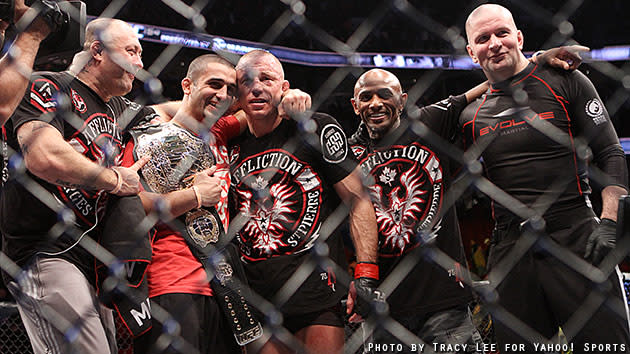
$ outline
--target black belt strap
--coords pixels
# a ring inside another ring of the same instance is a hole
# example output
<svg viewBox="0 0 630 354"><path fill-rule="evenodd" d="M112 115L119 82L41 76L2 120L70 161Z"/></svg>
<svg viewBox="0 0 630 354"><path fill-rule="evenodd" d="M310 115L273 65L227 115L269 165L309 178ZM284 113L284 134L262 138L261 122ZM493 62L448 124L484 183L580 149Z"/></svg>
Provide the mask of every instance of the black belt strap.
<svg viewBox="0 0 630 354"><path fill-rule="evenodd" d="M230 243L220 248L210 244L202 247L192 239L186 229L181 232L193 254L202 264L208 275L211 279L210 283L216 301L227 319L238 344L243 346L261 337L263 332L261 323L254 317L251 307L246 300L250 295L244 269L240 260L238 250L234 244ZM225 231L219 222L220 233L219 240L225 240ZM218 214L214 208L204 208L215 216L220 221Z"/></svg>

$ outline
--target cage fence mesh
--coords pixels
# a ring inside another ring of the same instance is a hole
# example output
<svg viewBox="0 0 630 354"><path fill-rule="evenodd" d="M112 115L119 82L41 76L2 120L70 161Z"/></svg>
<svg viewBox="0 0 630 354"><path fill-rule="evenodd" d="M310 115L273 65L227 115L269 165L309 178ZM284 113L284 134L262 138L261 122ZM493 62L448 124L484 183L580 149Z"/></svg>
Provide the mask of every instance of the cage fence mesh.
<svg viewBox="0 0 630 354"><path fill-rule="evenodd" d="M235 2L163 0L159 2L118 0L109 2L87 1L87 11L90 16L118 18L132 22L184 29L193 34L224 35L258 42L262 47L277 45L321 52L333 52L345 58L349 64L314 67L285 63L287 79L312 95L312 109L330 112L351 136L358 123L349 102L356 79L370 67L360 65L357 58L360 52L423 52L425 48L447 55L466 55L465 18L480 2L455 1L450 6L431 1L368 1L365 5L335 4L330 1L311 2L298 0ZM431 70L390 69L400 77L405 92L410 96L405 107L409 129L460 165L445 193L439 215L452 208L458 209L463 235L477 232L488 237L492 224L488 205L490 201L503 205L512 213L530 222L506 258L487 273L487 239L466 246L471 274L461 277L476 295L471 307L474 323L486 344L494 343L492 322L495 317L510 328L535 342L544 337L498 304L496 288L528 252L535 248L542 249L560 262L595 283L602 283L627 256L630 244L621 241L599 266L593 266L582 257L550 241L540 223L545 213L567 187L567 181L558 179L549 183L549 192L543 194L531 205L526 205L487 178L480 161L492 139L462 146L458 137L443 137L430 130L419 117L421 107L452 94L460 94L484 80L479 70L447 70L437 67ZM271 300L254 293L246 299L263 313L264 332L273 334L288 347L302 353L306 349L285 328L279 311L315 268L334 269L339 284L346 288L352 278L351 270L331 259L324 241L348 221L347 208L340 207L327 220L308 260L297 269ZM534 1L504 1L514 14L519 27L533 21L537 26L527 27L536 37L538 47L525 46L532 51L573 43L587 31L597 32L592 22L584 21L586 28L575 28L571 21L585 18L585 9L598 8L594 1L569 1L550 4ZM179 81L184 75L187 61L204 51L190 49L178 44L157 44L142 40L145 51L144 69L139 72L130 98L141 104L152 104L180 98ZM121 268L115 257L73 224L69 209L55 202L54 197L28 175L19 151L8 150L8 166L13 177L29 192L55 211L59 220L48 233L53 239L63 234L68 235L100 262L111 265L111 286L126 295L120 283ZM589 61L581 67L596 84L618 132L628 132L628 124L623 120L629 109L630 61ZM386 313L359 324L345 322L345 353L359 353L365 351L365 339L377 325L385 328L406 345L424 342ZM31 348L14 304L5 303L0 310L0 353L30 353ZM591 294L561 328L567 339L558 334L553 341L571 341L604 302L621 314L627 308L606 295L597 287L592 287ZM424 258L447 270L454 260L429 243L405 258L382 284L385 294L390 293L404 281L404 276ZM588 142L572 137L543 120L525 122L558 144L576 152L578 161L585 162L593 158ZM24 278L23 270L2 253L0 268L18 282ZM117 322L119 353L132 353L132 341L124 326ZM186 353L196 352L191 345L182 341L175 332L164 334L165 347L171 344ZM47 311L48 319L62 332L76 330L76 324L65 322L63 314ZM594 185L606 184L608 176L593 164L589 164L589 178ZM174 319L172 315L153 303L151 318L165 325ZM294 149L302 140L319 139L316 134L304 130L303 135L286 143L286 150ZM152 212L137 226L144 231L166 215ZM84 123L71 112L60 110L67 122L78 129ZM612 1L612 11L625 9L623 1ZM598 17L602 13L591 13L594 21L620 21ZM235 55L228 51L217 51L233 62ZM514 107L522 106L522 100L515 90ZM308 126L309 117L302 117L301 125ZM333 21L339 21L340 26L326 26ZM2 289L3 296L8 300L9 294ZM627 279L624 283L626 293L629 287ZM527 43L528 31L523 31ZM592 195L597 200L597 188ZM244 19L259 18L258 22Z"/></svg>

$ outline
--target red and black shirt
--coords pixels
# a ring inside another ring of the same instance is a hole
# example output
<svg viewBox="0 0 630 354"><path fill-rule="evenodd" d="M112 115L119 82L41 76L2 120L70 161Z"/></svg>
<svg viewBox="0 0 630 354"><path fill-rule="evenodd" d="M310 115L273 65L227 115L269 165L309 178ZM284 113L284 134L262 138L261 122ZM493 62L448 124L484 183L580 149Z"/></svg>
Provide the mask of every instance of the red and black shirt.
<svg viewBox="0 0 630 354"><path fill-rule="evenodd" d="M578 70L570 72L530 63L527 68L512 78L493 85L487 95L470 104L461 115L460 120L466 145L479 147L489 180L525 205L547 216L570 211L576 207L587 205L586 198L591 192L588 176L588 150L581 148L589 146L593 160L606 176L598 181L602 186L617 185L627 188L627 169L624 154L607 111L590 80ZM499 221L503 218L510 218L512 214L505 206L495 202L494 207L495 218ZM545 195L551 198L540 198Z"/></svg>
<svg viewBox="0 0 630 354"><path fill-rule="evenodd" d="M43 121L58 129L67 143L87 158L105 167L119 165L122 148L122 135L126 130L142 121L150 120L156 114L151 108L147 108L121 97L114 97L108 102L104 102L93 90L67 72L41 72L33 75L25 95L11 119L7 136L8 144L16 151L20 151L15 134L23 124L35 120ZM3 250L16 262L23 263L36 253L54 255L70 260L84 270L94 263L82 247L73 247L75 241L63 233L61 210L71 210L75 225L82 231L91 229L102 219L107 193L96 190L84 190L51 184L26 171L26 176L49 193L40 194L35 188L25 189L20 170L15 168L2 191L2 202L0 210L0 225L3 235ZM61 227L61 235L57 238L49 233L54 226ZM19 163L19 157L13 156L15 163ZM46 204L52 204L54 210Z"/></svg>
<svg viewBox="0 0 630 354"><path fill-rule="evenodd" d="M465 95L451 97L421 109L417 120L402 116L400 126L378 140L371 140L363 124L349 140L353 152L359 161L376 213L379 237L379 253L380 279L384 280L392 273L405 257L418 247L428 243L435 247L447 261L439 264L429 257L412 254L418 261L387 299L393 316L419 314L465 304L471 300L470 291L462 287L458 277L462 274L460 267L466 264L455 207L443 204L452 179L451 173L453 163L446 153L456 129L457 118L466 104ZM421 136L417 133L420 124L426 133Z"/></svg>

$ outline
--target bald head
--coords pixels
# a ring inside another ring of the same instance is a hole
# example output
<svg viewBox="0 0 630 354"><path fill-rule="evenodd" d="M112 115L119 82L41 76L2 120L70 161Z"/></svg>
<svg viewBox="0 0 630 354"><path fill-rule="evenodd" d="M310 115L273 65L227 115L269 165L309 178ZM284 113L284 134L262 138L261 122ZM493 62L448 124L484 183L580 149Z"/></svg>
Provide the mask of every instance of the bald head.
<svg viewBox="0 0 630 354"><path fill-rule="evenodd" d="M394 91L399 94L403 91L399 79L395 75L388 71L381 69L371 69L360 76L355 85L354 90L354 96L356 97L361 90L363 88L371 84L376 83L380 85L385 85L390 88Z"/></svg>
<svg viewBox="0 0 630 354"><path fill-rule="evenodd" d="M133 32L133 28L127 23L121 20L108 18L97 18L97 19L90 21L86 27L85 40L83 47L83 50L89 50L91 44L96 41L100 41L107 45L111 43L115 38L117 34L124 33Z"/></svg>
<svg viewBox="0 0 630 354"><path fill-rule="evenodd" d="M522 52L524 41L523 33L518 30L510 11L502 6L494 4L484 4L472 11L466 22L466 29L468 40L467 51L474 62L480 65L489 81L495 83L508 79L526 68L529 62Z"/></svg>
<svg viewBox="0 0 630 354"><path fill-rule="evenodd" d="M488 18L494 18L501 19L505 21L513 27L514 31L516 31L516 25L513 18L512 13L506 8L500 5L496 4L484 4L479 6L469 14L465 25L466 29L466 32L469 43L472 41L471 34L472 30L478 26L480 21L484 21Z"/></svg>
<svg viewBox="0 0 630 354"><path fill-rule="evenodd" d="M354 96L351 100L354 110L366 126L370 138L374 140L379 140L390 131L397 128L400 123L400 117L406 103L407 98L407 94L402 92L401 84L397 77L390 72L380 69L373 69L366 72L357 80L354 90Z"/></svg>
<svg viewBox="0 0 630 354"><path fill-rule="evenodd" d="M83 70L86 65L92 60L91 47L96 43L103 44L97 46L101 52L105 48L111 47L120 36L128 36L135 33L132 27L127 23L119 19L105 18L97 18L88 23L85 30L85 39L82 51L75 54L73 61L69 69L76 74Z"/></svg>
<svg viewBox="0 0 630 354"><path fill-rule="evenodd" d="M282 65L278 58L268 51L262 50L253 50L243 55L239 60L237 64L236 69L238 71L250 70L253 63L264 61L270 64L271 67L281 75L280 79L284 80L284 73Z"/></svg>

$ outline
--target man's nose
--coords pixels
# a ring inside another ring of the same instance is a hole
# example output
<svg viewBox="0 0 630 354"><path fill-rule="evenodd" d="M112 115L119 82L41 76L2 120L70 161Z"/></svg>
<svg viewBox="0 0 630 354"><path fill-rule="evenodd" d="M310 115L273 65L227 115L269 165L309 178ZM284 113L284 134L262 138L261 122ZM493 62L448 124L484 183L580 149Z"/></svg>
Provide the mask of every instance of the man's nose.
<svg viewBox="0 0 630 354"><path fill-rule="evenodd" d="M377 109L382 107L383 105L383 104L376 94L374 95L369 102L369 107L372 109Z"/></svg>
<svg viewBox="0 0 630 354"><path fill-rule="evenodd" d="M252 84L252 88L251 90L253 95L257 96L261 94L262 94L262 85L261 81L256 78L256 79L253 80Z"/></svg>
<svg viewBox="0 0 630 354"><path fill-rule="evenodd" d="M490 41L489 48L492 49L496 49L501 47L502 45L502 44L499 38L493 35L490 37Z"/></svg>
<svg viewBox="0 0 630 354"><path fill-rule="evenodd" d="M227 85L225 85L219 89L216 93L215 96L221 101L225 100L228 96L227 87Z"/></svg>

